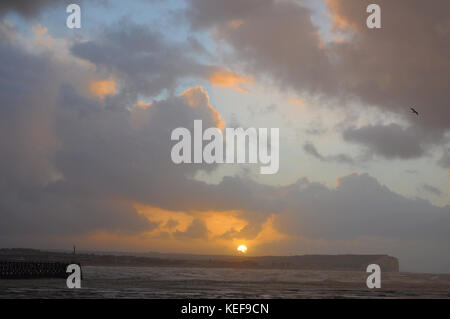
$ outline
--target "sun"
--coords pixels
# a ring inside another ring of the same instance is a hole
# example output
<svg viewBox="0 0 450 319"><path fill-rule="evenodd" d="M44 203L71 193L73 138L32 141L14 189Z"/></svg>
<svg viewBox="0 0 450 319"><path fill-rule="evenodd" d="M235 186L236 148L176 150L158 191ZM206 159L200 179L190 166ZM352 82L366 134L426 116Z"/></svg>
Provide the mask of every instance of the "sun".
<svg viewBox="0 0 450 319"><path fill-rule="evenodd" d="M237 247L237 251L239 251L241 253L246 253L247 250L247 246L245 245L240 245Z"/></svg>

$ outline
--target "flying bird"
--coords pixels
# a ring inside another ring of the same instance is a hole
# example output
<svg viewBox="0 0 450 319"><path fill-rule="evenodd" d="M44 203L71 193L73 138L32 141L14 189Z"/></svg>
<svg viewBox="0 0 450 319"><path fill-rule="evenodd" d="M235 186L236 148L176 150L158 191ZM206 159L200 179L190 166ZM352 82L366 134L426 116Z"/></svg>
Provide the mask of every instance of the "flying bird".
<svg viewBox="0 0 450 319"><path fill-rule="evenodd" d="M419 115L419 113L413 108L411 108L411 112L417 115L418 117Z"/></svg>

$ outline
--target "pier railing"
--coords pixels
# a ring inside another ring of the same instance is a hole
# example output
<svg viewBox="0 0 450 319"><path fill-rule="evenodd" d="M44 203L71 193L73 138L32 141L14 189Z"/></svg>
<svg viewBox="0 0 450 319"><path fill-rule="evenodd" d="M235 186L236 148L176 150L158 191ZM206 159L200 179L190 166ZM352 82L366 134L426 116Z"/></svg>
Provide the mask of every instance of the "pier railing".
<svg viewBox="0 0 450 319"><path fill-rule="evenodd" d="M66 271L67 267L70 263L54 262L45 262L11 261L0 261L0 279L25 279L48 278L65 278L69 275Z"/></svg>

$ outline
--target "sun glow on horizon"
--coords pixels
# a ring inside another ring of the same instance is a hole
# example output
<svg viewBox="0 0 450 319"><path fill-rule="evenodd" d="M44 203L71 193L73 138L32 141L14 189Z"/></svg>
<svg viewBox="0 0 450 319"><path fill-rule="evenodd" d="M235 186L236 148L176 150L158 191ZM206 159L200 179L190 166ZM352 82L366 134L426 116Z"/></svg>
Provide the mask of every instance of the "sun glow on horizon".
<svg viewBox="0 0 450 319"><path fill-rule="evenodd" d="M247 251L247 246L245 245L240 245L237 247L237 251L241 253L246 253Z"/></svg>

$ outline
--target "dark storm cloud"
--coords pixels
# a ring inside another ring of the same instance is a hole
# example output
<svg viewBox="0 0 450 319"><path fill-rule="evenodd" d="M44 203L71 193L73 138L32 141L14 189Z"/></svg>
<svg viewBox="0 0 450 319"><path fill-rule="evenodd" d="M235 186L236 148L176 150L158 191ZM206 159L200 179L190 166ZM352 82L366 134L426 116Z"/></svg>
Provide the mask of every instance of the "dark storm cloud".
<svg viewBox="0 0 450 319"><path fill-rule="evenodd" d="M330 71L331 67L326 50L320 50L320 40L316 28L311 21L311 11L292 1L275 1L271 0L257 1L231 1L221 0L217 1L199 0L192 0L191 5L186 14L194 29L212 28L214 37L228 42L233 48L235 52L234 60L242 63L249 72L262 76L268 75L281 87L297 89L302 92L306 90L318 93L328 90L333 86L333 75Z"/></svg>
<svg viewBox="0 0 450 319"><path fill-rule="evenodd" d="M321 184L302 179L290 185L282 187L262 185L243 177L226 177L221 183L203 188L203 183L193 184L186 188L172 187L177 200L173 202L157 202L168 209L178 210L182 207L197 210L213 209L217 211L230 210L241 212L241 217L248 221L248 228L240 232L234 231L226 235L242 238L245 232L246 238L253 238L259 232L261 224L270 214L275 214L278 227L283 233L300 235L313 238L323 238L328 240L345 239L355 239L361 236L370 236L400 239L435 240L437 245L447 245L450 241L448 230L450 226L450 206L442 207L434 206L427 201L419 199L410 199L397 194L381 184L374 178L366 174L354 174L340 178L337 188L331 189Z"/></svg>
<svg viewBox="0 0 450 319"><path fill-rule="evenodd" d="M62 1L54 0L2 0L0 3L0 14L12 11L16 12L22 15L27 17L35 15L38 13L44 8L52 4L56 4Z"/></svg>
<svg viewBox="0 0 450 319"><path fill-rule="evenodd" d="M353 158L345 154L340 153L342 154L331 155L325 156L319 153L315 146L312 143L308 142L304 144L303 149L304 151L313 156L321 161L328 162L332 162L348 164L352 165L356 163L355 162Z"/></svg>
<svg viewBox="0 0 450 319"><path fill-rule="evenodd" d="M191 0L187 16L193 28L211 29L214 37L229 44L233 49L233 59L253 74L267 76L282 88L292 88L300 93L307 92L344 104L351 100L374 106L400 114L414 125L429 133L435 143L441 142L444 134L450 127L450 109L447 104L450 99L450 23L449 19L450 1L440 0L429 3L421 0L401 1L379 1L382 11L382 29L374 30L366 28L366 8L370 1L327 0L332 15L339 23L336 28L340 31L349 34L343 42L324 43L320 40L317 27L311 22L311 12L296 1L277 1L273 0L249 2L218 0ZM423 145L415 145L404 154L394 154L401 157L418 156L422 151ZM409 114L409 107L414 107L422 114L418 118ZM388 156L393 152L385 149Z"/></svg>
<svg viewBox="0 0 450 319"><path fill-rule="evenodd" d="M371 125L358 128L351 128L344 130L342 135L345 141L359 144L366 148L370 152L388 159L397 158L403 159L418 158L422 156L433 144L434 140L433 135L429 136L427 132L417 127L412 127L404 128L397 124L392 124L388 125Z"/></svg>
<svg viewBox="0 0 450 319"><path fill-rule="evenodd" d="M63 9L62 13L66 14L65 10L66 6L73 3L75 4L82 5L85 0L80 0L76 1L70 0L2 0L0 3L0 15L10 12L15 12L27 18L33 17L39 15L41 12L50 7L55 7L59 6ZM95 2L100 3L108 0L90 0L91 2Z"/></svg>
<svg viewBox="0 0 450 319"><path fill-rule="evenodd" d="M302 180L284 189L285 199L288 203L289 208L284 213L279 215L279 227L284 231L318 238L337 239L356 238L360 236L373 236L391 238L439 240L442 247L448 244L450 237L448 231L450 224L450 206L440 208L432 205L428 201L417 199L408 199L391 191L385 186L380 185L376 179L366 174L354 174L340 178L337 189L329 189L320 185Z"/></svg>
<svg viewBox="0 0 450 319"><path fill-rule="evenodd" d="M194 119L203 119L204 125L213 126L217 124L217 114L208 104L206 93L200 88L191 89L188 96L170 98L162 102L156 102L141 115L149 115L150 123L144 121L137 129L133 124L132 110L126 108L136 103L135 99L124 96L108 97L103 101L80 94L83 82L89 82L95 77L80 69L54 61L47 55L37 55L28 53L2 32L0 42L0 58L3 62L0 71L0 96L2 100L0 111L0 147L2 155L0 159L0 208L2 219L0 234L9 238L24 235L32 236L57 234L64 235L84 234L99 230L118 232L138 232L153 230L157 225L136 212L132 201L146 201L153 196L146 196L154 190L161 201L171 201L171 185L192 175L200 166L177 166L170 163L170 131L176 127L192 127Z"/></svg>
<svg viewBox="0 0 450 319"><path fill-rule="evenodd" d="M60 120L57 116L59 111L58 96L59 79L66 75L70 77L71 73L69 69L51 62L48 58L28 54L3 37L0 41L0 56L3 63L0 69L0 96L2 103L0 110L0 147L2 155L0 159L0 209L2 217L0 232L2 236L10 237L24 235L62 234L66 235L84 233L98 229L124 231L136 231L153 228L154 225L138 215L134 209L122 201L111 198L106 194L98 192L90 193L81 185L76 185L61 180L61 173L56 166L55 161L57 152L66 141L60 140L55 129L55 123Z"/></svg>
<svg viewBox="0 0 450 319"><path fill-rule="evenodd" d="M418 120L414 117L409 117L412 122L431 130L441 131L450 128L450 112L448 106L450 95L449 85L450 81L450 22L449 18L450 2L445 0L438 0L431 3L418 0L408 1L395 1L383 0L376 2L382 7L382 28L377 30L368 29L365 24L366 17L365 10L370 1L329 0L331 12L341 23L341 29L354 32L352 39L335 45L332 49L339 58L338 70L341 82L345 88L368 103L401 113L409 111L409 107L413 107L421 113Z"/></svg>

